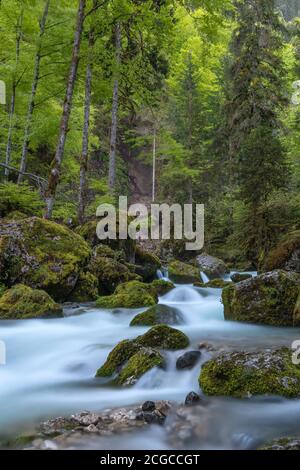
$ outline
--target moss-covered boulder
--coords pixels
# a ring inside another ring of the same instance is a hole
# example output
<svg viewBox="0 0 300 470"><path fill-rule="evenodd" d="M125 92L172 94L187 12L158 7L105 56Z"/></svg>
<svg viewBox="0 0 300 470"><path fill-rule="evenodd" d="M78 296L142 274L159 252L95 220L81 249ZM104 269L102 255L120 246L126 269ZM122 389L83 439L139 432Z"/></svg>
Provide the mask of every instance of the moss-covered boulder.
<svg viewBox="0 0 300 470"><path fill-rule="evenodd" d="M292 398L300 396L300 366L294 365L291 358L291 350L287 348L283 348L276 350L267 350L256 352L239 352L225 353L209 361L203 365L199 379L199 383L202 390L206 395L227 396L241 398L253 395L278 395Z"/></svg>
<svg viewBox="0 0 300 470"><path fill-rule="evenodd" d="M170 263L168 267L169 278L174 282L180 284L189 283L193 283L199 281L200 275L199 269L194 266L190 264L175 260Z"/></svg>
<svg viewBox="0 0 300 470"><path fill-rule="evenodd" d="M139 246L136 246L135 255L135 273L142 277L144 282L150 282L156 278L157 271L161 266L161 262L157 256L150 252L143 249Z"/></svg>
<svg viewBox="0 0 300 470"><path fill-rule="evenodd" d="M150 347L162 349L173 350L177 350L186 348L189 344L189 339L184 333L179 330L170 327L166 325L158 325L153 327L149 330L143 335L136 338L135 342L139 345L146 347Z"/></svg>
<svg viewBox="0 0 300 470"><path fill-rule="evenodd" d="M237 283L241 282L248 279L252 278L252 275L247 273L235 273L231 275L231 278L232 282Z"/></svg>
<svg viewBox="0 0 300 470"><path fill-rule="evenodd" d="M97 306L101 308L132 308L147 307L156 304L158 300L157 296L156 291L150 284L148 285L139 281L130 281L119 285L115 290L114 294L97 298Z"/></svg>
<svg viewBox="0 0 300 470"><path fill-rule="evenodd" d="M274 249L270 251L265 260L263 261L262 266L263 271L270 271L278 269L283 269L287 271L292 271L300 273L300 230L288 234L282 239Z"/></svg>
<svg viewBox="0 0 300 470"><path fill-rule="evenodd" d="M158 304L154 306L139 314L134 317L129 326L150 326L162 324L176 325L183 323L182 315L178 309L162 304Z"/></svg>
<svg viewBox="0 0 300 470"><path fill-rule="evenodd" d="M87 263L91 254L90 248L84 240L67 228L54 222L36 217L33 217L10 222L4 221L0 222L0 281L9 286L18 283L23 283L33 288L43 289L56 300L66 300L75 287L80 273Z"/></svg>
<svg viewBox="0 0 300 470"><path fill-rule="evenodd" d="M300 276L295 273L278 270L263 274L257 277L246 280L237 284L233 284L223 289L222 296L222 301L224 305L224 314L226 320L239 321L245 322L278 326L293 326L300 325L300 317L295 314L297 301L300 287Z"/></svg>
<svg viewBox="0 0 300 470"><path fill-rule="evenodd" d="M89 271L97 278L98 282L98 286L99 294L105 295L113 293L118 285L122 283L126 282L130 280L132 275L127 267L123 264L109 257L96 255L92 257L92 258L90 263L88 267Z"/></svg>
<svg viewBox="0 0 300 470"><path fill-rule="evenodd" d="M21 284L19 284L6 291L0 298L0 319L19 319L42 318L50 318L63 316L61 307L53 301L53 299L44 291L31 288Z"/></svg>
<svg viewBox="0 0 300 470"><path fill-rule="evenodd" d="M258 450L271 451L287 451L291 450L293 451L300 450L300 437L285 437L283 438L276 439L274 440L266 443L262 446L260 446Z"/></svg>
<svg viewBox="0 0 300 470"><path fill-rule="evenodd" d="M68 301L73 302L84 302L95 301L98 296L98 280L92 273L88 272L82 272L80 274L75 287L68 298Z"/></svg>
<svg viewBox="0 0 300 470"><path fill-rule="evenodd" d="M196 260L197 266L198 266L200 271L204 272L209 278L216 278L221 277L225 274L229 272L229 270L224 262L220 259L205 253L200 254L202 255L197 256Z"/></svg>
<svg viewBox="0 0 300 470"><path fill-rule="evenodd" d="M113 382L117 384L132 384L147 371L154 367L164 367L165 362L161 354L157 349L167 349L174 350L183 349L189 345L189 341L186 335L179 331L165 325L159 325L150 329L149 331L133 340L124 340L117 344L115 348L110 352L104 364L96 371L96 377L111 377Z"/></svg>
<svg viewBox="0 0 300 470"><path fill-rule="evenodd" d="M232 284L232 282L223 280L224 279L214 279L206 283L197 282L195 283L194 284L195 287L208 288L214 288L223 289L223 288Z"/></svg>
<svg viewBox="0 0 300 470"><path fill-rule="evenodd" d="M175 286L171 281L167 281L162 279L155 279L151 284L152 286L155 290L158 296L162 296L166 294L176 287Z"/></svg>

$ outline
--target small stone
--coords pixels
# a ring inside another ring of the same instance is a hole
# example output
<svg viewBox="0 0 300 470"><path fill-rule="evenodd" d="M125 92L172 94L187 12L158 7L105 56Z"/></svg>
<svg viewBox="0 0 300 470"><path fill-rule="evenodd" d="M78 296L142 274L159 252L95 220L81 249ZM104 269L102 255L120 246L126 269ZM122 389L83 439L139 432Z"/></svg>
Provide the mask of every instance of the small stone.
<svg viewBox="0 0 300 470"><path fill-rule="evenodd" d="M142 406L142 410L145 412L150 412L154 411L156 406L154 402L152 401L148 401L144 402Z"/></svg>
<svg viewBox="0 0 300 470"><path fill-rule="evenodd" d="M188 351L181 356L177 359L176 364L177 369L181 370L184 369L191 369L198 361L201 355L201 351Z"/></svg>
<svg viewBox="0 0 300 470"><path fill-rule="evenodd" d="M195 392L192 391L186 396L185 401L185 405L188 406L195 405L193 404L198 404L201 400L200 396Z"/></svg>

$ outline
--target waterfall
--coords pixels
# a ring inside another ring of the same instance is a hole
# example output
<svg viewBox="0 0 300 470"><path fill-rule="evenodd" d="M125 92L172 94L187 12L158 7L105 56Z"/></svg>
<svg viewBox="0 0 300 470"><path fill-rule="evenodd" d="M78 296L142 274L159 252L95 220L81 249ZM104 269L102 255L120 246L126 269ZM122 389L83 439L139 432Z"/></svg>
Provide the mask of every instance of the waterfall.
<svg viewBox="0 0 300 470"><path fill-rule="evenodd" d="M202 279L203 283L205 283L205 284L209 282L209 279L207 275L202 271L201 270L200 275Z"/></svg>
<svg viewBox="0 0 300 470"><path fill-rule="evenodd" d="M164 280L169 281L168 273L168 269L166 267L162 267L162 270L158 269L156 273L158 279L160 279Z"/></svg>

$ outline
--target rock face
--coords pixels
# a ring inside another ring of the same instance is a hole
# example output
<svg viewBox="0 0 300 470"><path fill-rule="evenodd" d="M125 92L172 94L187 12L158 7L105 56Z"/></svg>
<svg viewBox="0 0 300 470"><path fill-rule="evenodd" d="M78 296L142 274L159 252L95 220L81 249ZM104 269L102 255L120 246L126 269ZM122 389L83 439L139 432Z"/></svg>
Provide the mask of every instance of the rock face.
<svg viewBox="0 0 300 470"><path fill-rule="evenodd" d="M180 370L189 369L193 368L199 360L201 355L200 351L194 350L196 351L189 351L185 353L177 359L176 364L176 368Z"/></svg>
<svg viewBox="0 0 300 470"><path fill-rule="evenodd" d="M263 271L271 271L277 269L283 269L287 271L292 271L300 273L300 230L287 234L285 237L268 255L263 263Z"/></svg>
<svg viewBox="0 0 300 470"><path fill-rule="evenodd" d="M159 325L150 329L149 331L133 340L125 340L120 342L109 354L106 361L96 373L96 377L112 377L115 383L125 385L131 385L136 382L138 378L153 367L164 367L164 359L158 349L172 349L170 350L182 349L188 346L189 342L188 338L180 331L164 325Z"/></svg>
<svg viewBox="0 0 300 470"><path fill-rule="evenodd" d="M254 323L278 326L295 326L300 324L300 315L296 315L296 308L300 285L300 276L294 273L279 270L267 273L261 275L227 287L223 290L222 299L224 306L224 314L226 320L241 321L249 323Z"/></svg>
<svg viewBox="0 0 300 470"><path fill-rule="evenodd" d="M199 383L202 390L206 395L227 396L242 398L251 395L278 395L288 397L298 397L300 394L300 366L292 364L291 351L287 348L283 348L276 350L267 350L256 352L241 352L225 353L205 363L202 369L199 379Z"/></svg>
<svg viewBox="0 0 300 470"><path fill-rule="evenodd" d="M169 264L168 269L169 277L173 282L181 284L182 283L193 283L199 281L200 276L199 269L192 265L179 261L173 261Z"/></svg>
<svg viewBox="0 0 300 470"><path fill-rule="evenodd" d="M35 217L9 222L1 221L0 226L0 281L9 287L17 283L22 283L34 288L43 289L56 300L66 300L75 287L81 271L85 266L91 254L91 250L84 240L67 228L53 222Z"/></svg>
<svg viewBox="0 0 300 470"><path fill-rule="evenodd" d="M218 258L211 256L207 254L204 253L196 257L196 262L199 267L200 271L203 271L208 277L212 278L216 278L220 277L226 273L230 272L229 271L226 265L223 261Z"/></svg>
<svg viewBox="0 0 300 470"><path fill-rule="evenodd" d="M251 274L243 273L233 273L235 274L231 275L231 279L234 283L238 283L248 279L252 278Z"/></svg>
<svg viewBox="0 0 300 470"><path fill-rule="evenodd" d="M99 297L97 300L97 306L101 308L133 308L146 307L154 305L158 300L155 288L139 281L132 281L125 283L118 286L113 294L109 296Z"/></svg>
<svg viewBox="0 0 300 470"><path fill-rule="evenodd" d="M52 300L52 299L45 291L33 289L27 286L19 284L6 291L0 298L0 319L19 319L42 318L50 318L63 316L61 307Z"/></svg>
<svg viewBox="0 0 300 470"><path fill-rule="evenodd" d="M175 308L162 304L158 304L135 316L131 322L129 326L151 326L161 324L165 324L174 325L183 323L182 315L181 315L180 311Z"/></svg>

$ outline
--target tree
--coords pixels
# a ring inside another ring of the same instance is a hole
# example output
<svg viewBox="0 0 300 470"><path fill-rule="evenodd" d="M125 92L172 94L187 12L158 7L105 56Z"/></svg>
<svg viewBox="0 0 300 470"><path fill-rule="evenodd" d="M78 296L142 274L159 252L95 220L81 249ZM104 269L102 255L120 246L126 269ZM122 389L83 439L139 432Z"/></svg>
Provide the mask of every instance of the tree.
<svg viewBox="0 0 300 470"><path fill-rule="evenodd" d="M46 193L46 205L45 218L51 218L52 214L56 191L59 180L64 150L68 129L68 125L71 111L73 94L78 69L80 46L85 14L86 0L79 0L79 2L73 47L72 56L68 80L60 126L60 131L55 156L52 163Z"/></svg>

